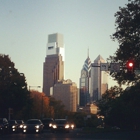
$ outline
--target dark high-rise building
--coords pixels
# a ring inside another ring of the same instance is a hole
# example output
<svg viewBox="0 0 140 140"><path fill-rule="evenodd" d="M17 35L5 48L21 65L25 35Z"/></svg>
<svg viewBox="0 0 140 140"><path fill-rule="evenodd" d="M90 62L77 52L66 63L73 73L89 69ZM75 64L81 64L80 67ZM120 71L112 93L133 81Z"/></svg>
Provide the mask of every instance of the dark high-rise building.
<svg viewBox="0 0 140 140"><path fill-rule="evenodd" d="M63 39L63 35L58 33L54 33L56 34L52 34L48 35L47 52L44 64L43 71L43 92L48 96L52 95L51 94L51 87L53 87L55 83L56 84L58 80L63 80L64 78L64 48Z"/></svg>
<svg viewBox="0 0 140 140"><path fill-rule="evenodd" d="M91 83L90 85L91 81L91 62L89 56L88 56L84 63L83 67L81 71L80 83L79 100L79 104L80 106L84 106L88 104L89 102L90 104L90 87Z"/></svg>

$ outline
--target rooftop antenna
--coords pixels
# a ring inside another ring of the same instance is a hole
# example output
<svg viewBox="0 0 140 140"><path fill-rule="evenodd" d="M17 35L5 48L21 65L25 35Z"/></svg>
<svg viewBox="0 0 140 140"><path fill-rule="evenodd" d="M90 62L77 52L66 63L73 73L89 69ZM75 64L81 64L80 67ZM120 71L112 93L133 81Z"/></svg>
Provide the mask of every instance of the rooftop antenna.
<svg viewBox="0 0 140 140"><path fill-rule="evenodd" d="M89 49L88 47L88 52L87 56L89 57Z"/></svg>

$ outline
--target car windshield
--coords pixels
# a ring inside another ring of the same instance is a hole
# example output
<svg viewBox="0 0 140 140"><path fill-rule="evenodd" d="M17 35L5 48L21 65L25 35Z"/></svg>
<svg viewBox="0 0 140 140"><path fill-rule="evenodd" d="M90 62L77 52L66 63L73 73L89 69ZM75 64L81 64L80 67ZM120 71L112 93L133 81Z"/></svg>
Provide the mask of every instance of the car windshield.
<svg viewBox="0 0 140 140"><path fill-rule="evenodd" d="M64 124L68 122L65 120L56 120L54 121L58 124Z"/></svg>
<svg viewBox="0 0 140 140"><path fill-rule="evenodd" d="M16 124L16 122L14 121L9 121L9 124Z"/></svg>
<svg viewBox="0 0 140 140"><path fill-rule="evenodd" d="M29 122L28 120L26 124L40 124L40 121L36 120L29 120Z"/></svg>
<svg viewBox="0 0 140 140"><path fill-rule="evenodd" d="M22 124L24 122L21 120L17 120L18 125L19 124Z"/></svg>
<svg viewBox="0 0 140 140"><path fill-rule="evenodd" d="M53 121L54 120L42 120L43 123L49 123Z"/></svg>

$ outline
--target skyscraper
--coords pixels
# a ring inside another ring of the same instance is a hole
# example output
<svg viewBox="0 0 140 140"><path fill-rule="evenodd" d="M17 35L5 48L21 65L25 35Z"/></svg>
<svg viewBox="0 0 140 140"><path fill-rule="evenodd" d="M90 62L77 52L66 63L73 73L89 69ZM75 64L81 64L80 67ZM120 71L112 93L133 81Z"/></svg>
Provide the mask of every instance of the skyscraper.
<svg viewBox="0 0 140 140"><path fill-rule="evenodd" d="M48 35L47 51L45 61L43 67L43 92L48 96L50 96L50 90L51 92L50 88L54 86L55 82L56 84L58 80L63 80L64 78L64 48L63 39L63 35L58 33L54 33L56 34L52 34Z"/></svg>
<svg viewBox="0 0 140 140"><path fill-rule="evenodd" d="M79 104L80 106L84 106L88 103L90 103L90 92L91 78L91 62L89 56L88 56L84 63L83 67L81 71L80 83L79 81L80 85L79 98Z"/></svg>
<svg viewBox="0 0 140 140"><path fill-rule="evenodd" d="M105 61L100 54L94 61L94 63L92 63L91 72L91 89L92 97L92 101L96 101L101 99L103 93L104 94L105 92L108 88L108 75L106 71L101 71L100 69L100 65L101 63L105 63Z"/></svg>

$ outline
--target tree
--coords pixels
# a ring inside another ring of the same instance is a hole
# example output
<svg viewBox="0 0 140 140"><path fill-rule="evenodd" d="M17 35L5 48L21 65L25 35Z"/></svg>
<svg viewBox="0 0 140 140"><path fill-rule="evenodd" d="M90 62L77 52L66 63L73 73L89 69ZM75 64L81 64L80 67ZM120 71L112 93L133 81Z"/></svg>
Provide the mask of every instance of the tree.
<svg viewBox="0 0 140 140"><path fill-rule="evenodd" d="M67 110L66 112L65 107L63 103L61 102L63 101L57 100L53 97L50 97L49 100L50 107L52 107L54 111L53 113L55 114L52 114L54 118L65 118L67 114Z"/></svg>
<svg viewBox="0 0 140 140"><path fill-rule="evenodd" d="M140 122L139 117L140 119L140 101L139 103L140 99L140 82L138 83L137 83L133 86L131 87L127 90L125 90L121 97L121 99L123 103L121 103L125 106L125 110L124 108L123 112L125 115L123 116L125 121L124 121L126 126L134 129L140 129Z"/></svg>
<svg viewBox="0 0 140 140"><path fill-rule="evenodd" d="M139 129L140 123L140 119L139 121L140 115L140 108L139 110L140 102L140 83L136 83L135 85L123 91L122 89L116 88L111 88L114 90L109 90L104 94L102 99L100 100L98 104L100 111L100 115L104 115L105 117L105 124L112 126L118 126L122 128L137 129Z"/></svg>
<svg viewBox="0 0 140 140"><path fill-rule="evenodd" d="M97 104L100 110L99 114L100 112L100 115L106 116L105 117L109 116L109 114L111 110L112 109L115 102L122 93L123 91L123 89L119 87L115 86L113 87L112 87L106 91L106 93L102 95L102 99L100 100L99 101Z"/></svg>
<svg viewBox="0 0 140 140"><path fill-rule="evenodd" d="M27 86L24 74L23 73L19 73L17 69L15 68L14 64L11 60L8 55L4 55L0 54L0 116L7 117L8 117L8 110L11 108L13 116L14 117L18 117L18 115L22 116L21 111L26 105L27 100L29 99L29 94L30 96L28 89L27 91Z"/></svg>
<svg viewBox="0 0 140 140"><path fill-rule="evenodd" d="M29 91L31 92L31 97L32 101L33 105L32 103L31 116L29 117L36 118L50 117L49 112L49 98L47 96L46 97L44 93L41 93L37 91L33 90Z"/></svg>
<svg viewBox="0 0 140 140"><path fill-rule="evenodd" d="M110 56L107 61L120 63L121 67L121 69L120 73L113 73L112 76L117 80L119 84L123 84L127 82L129 82L128 77L126 71L126 64L128 60L133 60L135 63L135 68L139 68L140 56L140 1L138 0L129 0L128 4L126 4L126 7L119 7L119 11L115 13L116 21L115 20L116 31L111 37L114 41L117 40L119 44L119 46L115 53L115 56ZM133 81L138 80L140 77L136 76Z"/></svg>

